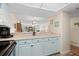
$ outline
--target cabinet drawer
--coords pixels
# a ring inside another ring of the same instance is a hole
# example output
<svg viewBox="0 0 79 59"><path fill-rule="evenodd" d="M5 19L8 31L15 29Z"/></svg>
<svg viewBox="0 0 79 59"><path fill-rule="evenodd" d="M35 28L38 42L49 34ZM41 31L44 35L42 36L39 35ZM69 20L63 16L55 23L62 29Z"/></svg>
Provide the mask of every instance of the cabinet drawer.
<svg viewBox="0 0 79 59"><path fill-rule="evenodd" d="M33 38L32 43L39 43L41 41L38 39L34 39Z"/></svg>
<svg viewBox="0 0 79 59"><path fill-rule="evenodd" d="M22 41L18 41L18 44L22 45L27 44L31 44L32 40L24 40Z"/></svg>
<svg viewBox="0 0 79 59"><path fill-rule="evenodd" d="M44 42L48 41L48 38L43 38L39 39L39 42Z"/></svg>
<svg viewBox="0 0 79 59"><path fill-rule="evenodd" d="M48 38L48 41L55 41L59 39L56 37L51 37L53 38Z"/></svg>

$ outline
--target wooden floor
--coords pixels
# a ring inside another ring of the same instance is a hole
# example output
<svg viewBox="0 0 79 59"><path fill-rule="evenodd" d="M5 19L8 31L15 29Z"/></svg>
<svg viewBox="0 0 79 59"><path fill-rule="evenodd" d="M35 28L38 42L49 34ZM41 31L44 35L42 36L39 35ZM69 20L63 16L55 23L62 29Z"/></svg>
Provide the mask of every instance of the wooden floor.
<svg viewBox="0 0 79 59"><path fill-rule="evenodd" d="M79 56L79 47L73 46L71 46L71 53L74 55Z"/></svg>
<svg viewBox="0 0 79 59"><path fill-rule="evenodd" d="M57 56L79 56L79 47L73 46L71 46L71 51L68 53L64 55L58 54L54 55Z"/></svg>
<svg viewBox="0 0 79 59"><path fill-rule="evenodd" d="M79 56L79 47L73 46L71 46L71 51L68 53L63 56Z"/></svg>

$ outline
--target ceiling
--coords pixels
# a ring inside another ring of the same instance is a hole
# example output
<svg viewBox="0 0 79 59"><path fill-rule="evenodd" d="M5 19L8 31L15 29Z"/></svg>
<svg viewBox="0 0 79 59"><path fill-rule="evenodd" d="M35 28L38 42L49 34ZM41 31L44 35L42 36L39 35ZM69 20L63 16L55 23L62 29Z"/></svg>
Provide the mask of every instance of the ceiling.
<svg viewBox="0 0 79 59"><path fill-rule="evenodd" d="M56 12L68 5L70 4L68 3L21 3L21 5L30 6L28 7L33 7L46 10Z"/></svg>
<svg viewBox="0 0 79 59"><path fill-rule="evenodd" d="M15 12L17 14L21 15L25 15L29 16L30 14L30 16L43 17L48 18L48 17L53 15L58 11L69 5L68 3L12 3L8 4L8 5L11 12Z"/></svg>
<svg viewBox="0 0 79 59"><path fill-rule="evenodd" d="M20 4L14 3L10 3L12 4L8 4L9 8L10 13L11 12L15 12L17 16L18 15L23 15L30 16L43 17L47 18L48 17L51 15L53 15L55 12L42 9L31 7Z"/></svg>
<svg viewBox="0 0 79 59"><path fill-rule="evenodd" d="M71 17L77 17L78 16L79 18L79 3L73 3L68 6L62 9L62 11L65 11L69 13Z"/></svg>

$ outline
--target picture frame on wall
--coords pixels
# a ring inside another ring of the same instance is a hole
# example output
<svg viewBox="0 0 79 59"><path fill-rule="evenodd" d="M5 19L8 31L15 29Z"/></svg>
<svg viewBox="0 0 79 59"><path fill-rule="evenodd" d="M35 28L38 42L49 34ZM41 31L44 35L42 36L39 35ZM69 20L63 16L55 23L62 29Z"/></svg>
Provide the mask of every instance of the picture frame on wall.
<svg viewBox="0 0 79 59"><path fill-rule="evenodd" d="M50 22L50 24L53 24L53 19L51 19Z"/></svg>
<svg viewBox="0 0 79 59"><path fill-rule="evenodd" d="M79 22L75 23L73 24L76 25L79 27Z"/></svg>
<svg viewBox="0 0 79 59"><path fill-rule="evenodd" d="M55 27L59 27L59 21L55 21L54 24Z"/></svg>

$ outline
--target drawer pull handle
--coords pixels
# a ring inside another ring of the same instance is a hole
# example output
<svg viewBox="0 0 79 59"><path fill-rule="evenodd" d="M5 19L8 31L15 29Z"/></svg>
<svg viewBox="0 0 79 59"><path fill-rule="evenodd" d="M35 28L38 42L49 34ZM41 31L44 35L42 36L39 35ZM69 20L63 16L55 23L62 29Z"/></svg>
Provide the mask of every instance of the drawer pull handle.
<svg viewBox="0 0 79 59"><path fill-rule="evenodd" d="M26 44L26 42L23 43Z"/></svg>
<svg viewBox="0 0 79 59"><path fill-rule="evenodd" d="M50 42L54 44L56 42Z"/></svg>
<svg viewBox="0 0 79 59"><path fill-rule="evenodd" d="M31 45L32 48L34 45Z"/></svg>
<svg viewBox="0 0 79 59"><path fill-rule="evenodd" d="M39 42L39 40L36 41Z"/></svg>
<svg viewBox="0 0 79 59"><path fill-rule="evenodd" d="M50 39L47 40L50 41Z"/></svg>

